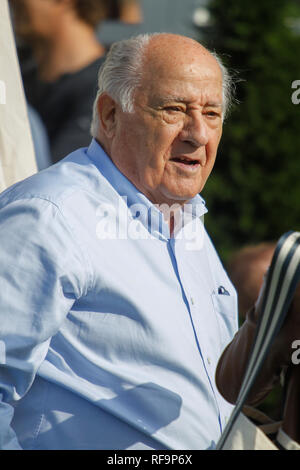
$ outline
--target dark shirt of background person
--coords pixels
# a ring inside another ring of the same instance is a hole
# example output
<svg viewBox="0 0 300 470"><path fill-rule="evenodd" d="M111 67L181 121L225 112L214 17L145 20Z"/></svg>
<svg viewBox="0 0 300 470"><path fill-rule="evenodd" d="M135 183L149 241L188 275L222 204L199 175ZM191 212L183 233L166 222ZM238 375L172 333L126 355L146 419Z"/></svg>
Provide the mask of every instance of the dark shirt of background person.
<svg viewBox="0 0 300 470"><path fill-rule="evenodd" d="M104 59L105 49L96 36L95 29L106 16L106 2L102 0L51 0L46 2L42 0L10 0L13 15L14 27L17 39L30 48L31 54L30 60L23 61L20 57L21 70L27 102L34 108L41 118L46 128L49 139L52 163L56 162L69 153L79 147L87 146L90 141L90 123L93 103L96 92L95 78Z"/></svg>

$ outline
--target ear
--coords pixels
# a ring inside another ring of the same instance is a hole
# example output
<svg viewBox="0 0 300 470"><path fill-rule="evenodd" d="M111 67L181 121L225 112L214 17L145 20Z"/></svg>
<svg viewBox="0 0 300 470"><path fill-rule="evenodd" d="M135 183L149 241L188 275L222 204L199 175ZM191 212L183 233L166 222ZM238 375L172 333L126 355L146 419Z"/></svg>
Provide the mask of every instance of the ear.
<svg viewBox="0 0 300 470"><path fill-rule="evenodd" d="M114 136L116 123L116 103L108 94L104 93L98 98L97 107L100 124L104 133L106 137L110 139Z"/></svg>

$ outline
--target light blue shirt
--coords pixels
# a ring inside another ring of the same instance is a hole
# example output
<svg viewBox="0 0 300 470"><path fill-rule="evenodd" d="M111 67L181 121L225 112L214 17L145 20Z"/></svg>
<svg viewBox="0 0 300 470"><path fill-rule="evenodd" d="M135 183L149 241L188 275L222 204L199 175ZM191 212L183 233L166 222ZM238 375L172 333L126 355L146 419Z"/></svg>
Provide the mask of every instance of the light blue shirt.
<svg viewBox="0 0 300 470"><path fill-rule="evenodd" d="M203 199L198 195L186 205L171 237L161 212L123 176L94 139L89 148L79 149L55 165L6 190L0 198L0 449L213 449L233 408L218 393L215 383L215 370L219 356L237 329L237 301L235 291L204 228L203 216L206 211Z"/></svg>

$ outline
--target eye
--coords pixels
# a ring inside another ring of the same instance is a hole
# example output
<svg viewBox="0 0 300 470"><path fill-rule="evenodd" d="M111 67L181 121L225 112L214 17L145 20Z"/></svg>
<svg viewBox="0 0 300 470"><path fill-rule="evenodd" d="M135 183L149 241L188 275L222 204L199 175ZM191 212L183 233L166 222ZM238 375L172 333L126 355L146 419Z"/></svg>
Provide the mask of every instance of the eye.
<svg viewBox="0 0 300 470"><path fill-rule="evenodd" d="M221 113L216 111L211 110L209 111L208 111L204 114L207 116L212 119L216 118L221 117Z"/></svg>
<svg viewBox="0 0 300 470"><path fill-rule="evenodd" d="M166 106L164 109L169 112L182 112L184 111L182 107L173 105L174 106Z"/></svg>

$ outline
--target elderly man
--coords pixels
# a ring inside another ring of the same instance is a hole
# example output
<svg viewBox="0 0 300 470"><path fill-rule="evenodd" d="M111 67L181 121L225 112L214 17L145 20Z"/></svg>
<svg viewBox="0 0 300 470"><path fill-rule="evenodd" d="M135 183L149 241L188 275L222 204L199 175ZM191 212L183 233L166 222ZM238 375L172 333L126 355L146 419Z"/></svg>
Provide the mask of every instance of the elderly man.
<svg viewBox="0 0 300 470"><path fill-rule="evenodd" d="M0 440L2 448L45 449L213 449L233 407L218 393L214 378L218 359L237 329L237 305L235 291L221 264L203 225L205 206L200 193L214 165L228 96L228 75L218 59L198 43L188 38L169 34L137 36L113 45L101 70L92 126L93 140L88 148L79 149L54 166L7 190L0 198L0 257L1 299L0 385L1 395Z"/></svg>

